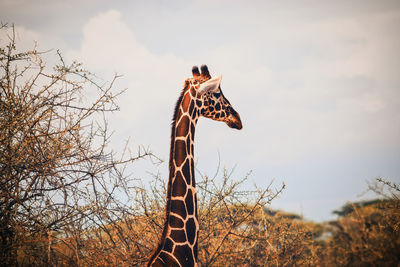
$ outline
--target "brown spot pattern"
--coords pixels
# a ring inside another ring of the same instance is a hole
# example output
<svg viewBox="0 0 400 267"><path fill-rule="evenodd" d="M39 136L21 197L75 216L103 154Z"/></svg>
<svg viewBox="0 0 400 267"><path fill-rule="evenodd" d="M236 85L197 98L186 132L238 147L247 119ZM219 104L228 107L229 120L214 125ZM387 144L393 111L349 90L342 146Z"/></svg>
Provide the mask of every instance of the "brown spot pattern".
<svg viewBox="0 0 400 267"><path fill-rule="evenodd" d="M195 240L196 232L196 226L195 222L193 218L189 218L187 222L186 223L186 227L187 239L192 246Z"/></svg>
<svg viewBox="0 0 400 267"><path fill-rule="evenodd" d="M190 149L191 151L190 146L190 138L187 138L186 143L186 147L188 155L189 154L191 154L191 153Z"/></svg>
<svg viewBox="0 0 400 267"><path fill-rule="evenodd" d="M170 215L169 222L170 226L174 228L183 228L184 224L184 222L179 218L173 215Z"/></svg>
<svg viewBox="0 0 400 267"><path fill-rule="evenodd" d="M189 128L189 124L190 124L188 116L183 116L180 121L178 125L177 126L176 131L176 135L177 137L186 136L188 133Z"/></svg>
<svg viewBox="0 0 400 267"><path fill-rule="evenodd" d="M188 189L188 191L187 195L185 199L186 208L188 215L193 215L194 211L193 194L192 190L190 189Z"/></svg>
<svg viewBox="0 0 400 267"><path fill-rule="evenodd" d="M181 175L179 171L178 171L173 183L172 194L172 196L177 197L181 196L183 197L185 195L186 191L186 184Z"/></svg>
<svg viewBox="0 0 400 267"><path fill-rule="evenodd" d="M195 129L194 123L192 121L190 126L191 130L191 140L194 141Z"/></svg>
<svg viewBox="0 0 400 267"><path fill-rule="evenodd" d="M174 153L175 158L175 162L178 167L181 166L185 159L186 155L186 146L185 142L181 140L177 140L175 143L175 149ZM185 177L185 174L184 175Z"/></svg>
<svg viewBox="0 0 400 267"><path fill-rule="evenodd" d="M188 93L186 93L183 99L182 104L182 108L185 113L188 109L191 97L190 96Z"/></svg>
<svg viewBox="0 0 400 267"><path fill-rule="evenodd" d="M186 241L186 234L184 230L171 230L170 237L173 241L182 243Z"/></svg>
<svg viewBox="0 0 400 267"><path fill-rule="evenodd" d="M176 257L181 264L182 266L189 267L194 266L194 258L192 252L192 251L188 245L183 245L181 246L176 246L174 252L175 257Z"/></svg>
<svg viewBox="0 0 400 267"><path fill-rule="evenodd" d="M192 101L189 108L189 113L192 117L194 106L194 102Z"/></svg>
<svg viewBox="0 0 400 267"><path fill-rule="evenodd" d="M191 184L190 166L189 160L188 158L185 162L185 163L182 168L182 172L184 177L185 177L187 184Z"/></svg>
<svg viewBox="0 0 400 267"><path fill-rule="evenodd" d="M171 200L171 212L175 213L179 215L185 220L187 215L186 214L186 208L184 202L180 200Z"/></svg>
<svg viewBox="0 0 400 267"><path fill-rule="evenodd" d="M195 187L195 182L194 167L194 163L192 159L190 163L190 164L192 176L192 186ZM192 144L192 148L193 150L193 146Z"/></svg>
<svg viewBox="0 0 400 267"><path fill-rule="evenodd" d="M164 245L164 250L168 252L172 253L173 248L173 244L174 244L172 240L169 238L167 238Z"/></svg>
<svg viewBox="0 0 400 267"><path fill-rule="evenodd" d="M196 97L196 91L193 85L190 89L190 94L191 92L192 97Z"/></svg>

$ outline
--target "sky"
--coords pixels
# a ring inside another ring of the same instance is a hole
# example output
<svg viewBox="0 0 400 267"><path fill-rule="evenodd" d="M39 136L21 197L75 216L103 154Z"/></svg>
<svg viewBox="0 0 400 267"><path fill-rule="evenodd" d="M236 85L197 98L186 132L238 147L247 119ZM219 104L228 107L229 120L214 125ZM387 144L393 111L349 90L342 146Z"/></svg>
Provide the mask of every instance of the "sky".
<svg viewBox="0 0 400 267"><path fill-rule="evenodd" d="M133 166L132 176L145 182L152 178L149 172L159 172L167 178L171 120L174 106L186 78L191 77L191 66L207 64L212 76L222 75L221 89L242 118L243 130L232 130L223 123L201 119L196 127L195 156L198 171L211 176L215 174L219 164L229 169L234 168L233 176L238 180L251 171L248 183L264 187L272 182L277 189L284 182L287 189L271 204L272 208L299 213L309 220L324 221L336 218L331 212L348 202L374 197L365 193L369 183L379 176L396 183L400 182L400 12L400 1L325 1L317 0L295 1L233 1L207 0L179 1L175 0L123 1L89 0L85 1L35 0L1 0L0 5L0 21L15 24L19 45L24 48L31 48L36 40L39 50L60 49L66 60L79 60L88 69L108 81L117 73L123 75L116 84L119 89L127 88L126 92L119 100L121 111L110 116L110 128L114 130L112 146L118 150L128 138L133 149L141 145L149 148L165 162L156 166L148 162Z"/></svg>

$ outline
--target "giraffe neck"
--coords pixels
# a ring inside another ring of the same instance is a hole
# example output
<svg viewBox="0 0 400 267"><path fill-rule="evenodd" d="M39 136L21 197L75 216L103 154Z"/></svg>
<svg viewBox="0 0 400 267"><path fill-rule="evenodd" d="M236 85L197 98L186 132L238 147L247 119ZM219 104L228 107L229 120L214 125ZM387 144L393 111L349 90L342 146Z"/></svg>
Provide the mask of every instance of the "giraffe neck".
<svg viewBox="0 0 400 267"><path fill-rule="evenodd" d="M172 127L169 169L169 179L167 192L166 219L160 244L149 261L149 266L197 266L197 243L199 226L198 222L197 205L197 199L195 187L194 162L193 156L195 127L199 116L195 101L197 93L192 82L186 81L185 87L176 105Z"/></svg>

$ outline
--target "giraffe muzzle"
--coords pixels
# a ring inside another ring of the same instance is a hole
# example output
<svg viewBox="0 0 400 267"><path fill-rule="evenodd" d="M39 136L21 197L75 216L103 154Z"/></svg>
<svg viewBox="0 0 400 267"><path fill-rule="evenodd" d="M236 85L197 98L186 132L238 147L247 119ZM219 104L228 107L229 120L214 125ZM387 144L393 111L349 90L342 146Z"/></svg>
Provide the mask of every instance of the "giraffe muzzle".
<svg viewBox="0 0 400 267"><path fill-rule="evenodd" d="M226 122L229 127L232 128L240 130L243 127L242 124L240 117L238 113L234 112L234 114L231 114Z"/></svg>

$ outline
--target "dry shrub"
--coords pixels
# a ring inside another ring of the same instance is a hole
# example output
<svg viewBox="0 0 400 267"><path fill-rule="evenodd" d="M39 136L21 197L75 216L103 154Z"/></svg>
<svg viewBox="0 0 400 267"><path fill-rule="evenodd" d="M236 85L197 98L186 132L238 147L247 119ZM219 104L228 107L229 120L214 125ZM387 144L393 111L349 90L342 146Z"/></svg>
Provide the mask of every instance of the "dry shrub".
<svg viewBox="0 0 400 267"><path fill-rule="evenodd" d="M262 219L266 205L270 204L273 199L284 189L284 184L279 190L272 190L271 185L263 190L256 188L252 190L245 190L244 187L247 177L241 180L234 180L231 178L232 172L228 173L225 169L221 178L203 176L203 178L197 186L199 194L199 219L200 223L199 244L199 262L200 266L220 266L228 263L234 266L244 266L252 260L252 253L265 238L260 230L262 227Z"/></svg>
<svg viewBox="0 0 400 267"><path fill-rule="evenodd" d="M110 82L102 82L76 62L66 63L58 51L54 54L56 63L49 68L43 58L49 54L39 52L35 49L28 51L19 51L16 46L14 29L1 24L0 29L0 263L6 265L55 265L66 262L77 265L88 255L82 249L88 238L82 233L87 233L92 229L100 228L122 217L127 213L126 203L122 201L124 195L129 197L129 180L124 171L127 164L149 155L148 151L132 157L126 150L121 157L107 149L110 135L105 114L119 109L115 101L117 96L123 92L112 89L117 76ZM65 253L65 257L53 250L53 242L57 247L59 241L65 243L75 251Z"/></svg>
<svg viewBox="0 0 400 267"><path fill-rule="evenodd" d="M372 201L357 203L351 203L341 209L345 211L341 218L335 222L331 222L331 228L332 238L329 243L327 254L325 255L328 265L341 266L397 266L400 262L400 210L399 191L396 185L378 178L378 183L371 188L385 198ZM379 184L387 186L392 192L388 195L383 193Z"/></svg>

